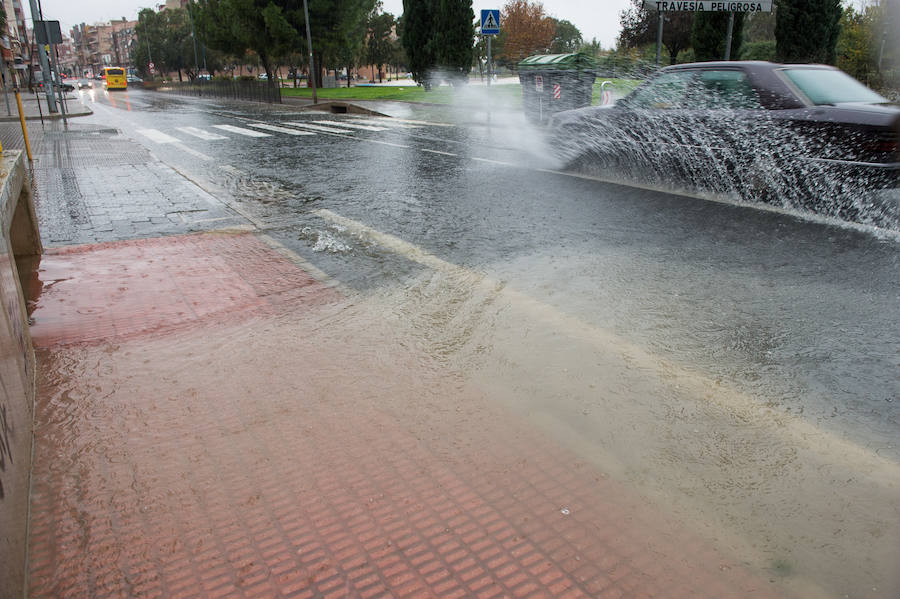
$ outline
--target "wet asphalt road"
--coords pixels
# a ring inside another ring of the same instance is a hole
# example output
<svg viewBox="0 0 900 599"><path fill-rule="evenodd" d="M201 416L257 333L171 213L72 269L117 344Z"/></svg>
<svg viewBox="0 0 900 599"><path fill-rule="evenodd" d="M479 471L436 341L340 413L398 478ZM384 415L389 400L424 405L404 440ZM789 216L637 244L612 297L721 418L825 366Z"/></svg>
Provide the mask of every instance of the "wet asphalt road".
<svg viewBox="0 0 900 599"><path fill-rule="evenodd" d="M801 452L854 456L839 468L812 464L772 465L783 477L774 486L772 503L783 507L786 519L808 510L832 519L857 493L876 506L859 530L897 530L887 498L898 495L896 475L900 453L900 323L900 234L796 215L625 186L562 173L536 132L517 113L468 108L368 104L395 119L305 112L289 105L270 107L180 97L137 90L111 95L81 93L96 114L73 122L72 128L108 126L138 143L344 287L372 298L466 374L506 388L509 402L535 414L535 420L589 452L599 447L614 454L639 442L656 449L655 469L643 469L639 457L617 456L626 478L651 491L668 492L665 455L688 461L671 446L692 445L698 468L688 468L701 482L681 485L686 497L714 486L705 450L691 435L722 435L717 452L732 454L734 469L781 453L789 463ZM723 432L698 415L702 408L663 408L638 385L621 384L625 408L618 423L575 421L598 407L581 401L571 386L608 376L601 359L559 339L560 335L579 336L590 347L643 355L633 370L728 387L722 410L754 422L759 410L803 440L821 434L825 445L757 447L748 438ZM897 590L900 582L879 565L900 547L897 537L879 535L876 552L861 577ZM668 442L647 431L605 442L598 437L650 417L670 421ZM833 506L805 505L809 499L784 490L807 485L811 495L821 484L840 497ZM883 467L891 479L873 483L881 494L867 495L867 486L838 478L861 469L874 480ZM828 573L841 552L820 561L819 586L834 589ZM466 331L437 344L433 333L440 325ZM805 543L807 531L803 527L778 544ZM767 528L758 515L738 518L748 527ZM868 541L860 532L846 551L861 550ZM829 470L821 481L805 480L807 472ZM832 526L832 521L809 522L809 529ZM648 402L643 412L630 404Z"/></svg>

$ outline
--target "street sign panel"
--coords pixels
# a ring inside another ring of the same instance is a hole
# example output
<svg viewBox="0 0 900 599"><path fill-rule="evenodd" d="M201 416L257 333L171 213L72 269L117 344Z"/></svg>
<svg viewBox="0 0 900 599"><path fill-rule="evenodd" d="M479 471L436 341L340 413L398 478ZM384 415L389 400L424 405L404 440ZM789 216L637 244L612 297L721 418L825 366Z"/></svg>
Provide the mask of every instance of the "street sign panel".
<svg viewBox="0 0 900 599"><path fill-rule="evenodd" d="M541 75L536 75L535 78L535 88L537 92L542 92L543 90L543 80Z"/></svg>
<svg viewBox="0 0 900 599"><path fill-rule="evenodd" d="M772 12L773 0L739 1L712 1L708 0L678 1L643 0L643 7L651 11L669 12L681 11L698 12L722 11L729 12Z"/></svg>
<svg viewBox="0 0 900 599"><path fill-rule="evenodd" d="M62 35L59 21L43 21L39 20L34 22L35 27L34 32L36 40L39 45L58 44L62 44ZM50 38L48 42L47 36L48 30Z"/></svg>
<svg viewBox="0 0 900 599"><path fill-rule="evenodd" d="M561 85L557 84L556 83L553 87L553 98L556 99L560 99L561 97Z"/></svg>
<svg viewBox="0 0 900 599"><path fill-rule="evenodd" d="M486 9L481 11L481 35L497 35L500 31L500 13L499 9Z"/></svg>

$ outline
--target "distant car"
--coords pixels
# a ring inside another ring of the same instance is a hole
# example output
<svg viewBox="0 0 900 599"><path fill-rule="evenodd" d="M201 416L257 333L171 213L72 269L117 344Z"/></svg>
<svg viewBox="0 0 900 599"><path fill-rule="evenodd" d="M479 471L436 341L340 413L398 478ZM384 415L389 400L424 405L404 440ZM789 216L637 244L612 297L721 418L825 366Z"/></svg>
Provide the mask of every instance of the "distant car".
<svg viewBox="0 0 900 599"><path fill-rule="evenodd" d="M592 107L560 112L551 119L552 143L572 168L600 173L614 173L655 183L677 181L691 188L739 194L746 199L803 205L824 213L845 215L847 204L839 201L828 205L827 200L842 194L851 196L859 190L899 187L900 170L900 108L837 68L821 65L795 65L748 61L694 63L665 67L613 106Z"/></svg>
<svg viewBox="0 0 900 599"><path fill-rule="evenodd" d="M77 83L78 89L94 89L94 84L92 80L86 79L80 79Z"/></svg>
<svg viewBox="0 0 900 599"><path fill-rule="evenodd" d="M144 81L141 78L134 75L128 75L126 78L127 83L140 83Z"/></svg>
<svg viewBox="0 0 900 599"><path fill-rule="evenodd" d="M65 82L60 83L54 80L53 85L54 89L58 92L62 91L63 92L74 91L75 87L72 84ZM36 84L39 89L43 89L44 85L44 81L40 81Z"/></svg>

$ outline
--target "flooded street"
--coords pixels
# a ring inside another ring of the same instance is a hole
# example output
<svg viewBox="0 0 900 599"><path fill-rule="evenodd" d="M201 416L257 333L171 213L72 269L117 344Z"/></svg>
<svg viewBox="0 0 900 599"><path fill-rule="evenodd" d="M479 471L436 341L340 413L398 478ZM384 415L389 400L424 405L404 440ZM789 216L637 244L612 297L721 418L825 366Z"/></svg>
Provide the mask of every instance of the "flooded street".
<svg viewBox="0 0 900 599"><path fill-rule="evenodd" d="M81 226L62 227L66 215L38 206L44 234L61 231L41 263L33 330L41 365L33 503L32 596L59 596L67 587L124 591L125 595L176 594L186 562L214 595L217 564L226 563L233 596L290 588L340 596L427 594L442 596L602 596L612 589L625 596L891 598L900 595L900 354L900 234L896 230L607 182L560 170L541 137L508 113L420 106L368 106L392 116L315 114L289 106L262 108L134 91L93 100L94 114L44 138L71 169L94 169L60 140L108 138L133 149L118 154L122 205L82 184L69 195L68 214L81 214ZM196 206L178 206L178 217L140 228L127 218L129 199L148 187L134 169L161 163L197 189ZM267 134L255 137L219 125Z"/></svg>

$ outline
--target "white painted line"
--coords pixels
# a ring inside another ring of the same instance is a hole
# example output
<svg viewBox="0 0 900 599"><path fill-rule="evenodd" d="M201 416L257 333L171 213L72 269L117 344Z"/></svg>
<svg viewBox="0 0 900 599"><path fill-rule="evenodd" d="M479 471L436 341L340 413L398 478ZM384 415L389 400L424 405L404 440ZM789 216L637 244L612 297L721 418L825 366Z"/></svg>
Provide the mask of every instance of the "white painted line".
<svg viewBox="0 0 900 599"><path fill-rule="evenodd" d="M349 133L348 130L311 124L305 122L295 121L293 122L289 122L281 123L289 126L302 128L320 132L345 134Z"/></svg>
<svg viewBox="0 0 900 599"><path fill-rule="evenodd" d="M371 131L383 131L388 130L384 127L379 127L348 122L326 121L329 126L334 126Z"/></svg>
<svg viewBox="0 0 900 599"><path fill-rule="evenodd" d="M504 166L513 167L518 166L512 163L511 163L482 158L477 157L473 157L472 160L483 162Z"/></svg>
<svg viewBox="0 0 900 599"><path fill-rule="evenodd" d="M195 137L205 140L217 140L228 139L228 137L209 132L195 127L178 127L177 129L182 132Z"/></svg>
<svg viewBox="0 0 900 599"><path fill-rule="evenodd" d="M447 123L442 123L418 120L404 119L389 117L371 117L375 120L380 121L404 123L408 124L417 125L429 126L452 127L455 125Z"/></svg>
<svg viewBox="0 0 900 599"><path fill-rule="evenodd" d="M401 148L405 148L409 149L411 146L399 144L372 139L359 139L362 141L374 143L395 147Z"/></svg>
<svg viewBox="0 0 900 599"><path fill-rule="evenodd" d="M178 143L180 140L155 129L141 129L136 131L150 140L156 143Z"/></svg>
<svg viewBox="0 0 900 599"><path fill-rule="evenodd" d="M423 148L422 151L437 154L448 156L452 156L454 157L459 155L457 154L446 152L436 150L426 149Z"/></svg>
<svg viewBox="0 0 900 599"><path fill-rule="evenodd" d="M226 131L250 137L269 137L269 134L230 125L213 125L213 127Z"/></svg>
<svg viewBox="0 0 900 599"><path fill-rule="evenodd" d="M245 123L249 126L274 132L297 136L302 136L315 135L315 133L308 131L303 131L296 129L276 126L264 123Z"/></svg>
<svg viewBox="0 0 900 599"><path fill-rule="evenodd" d="M387 119L380 119L376 121L380 125L393 128L410 129L419 129L423 128L423 125L416 125L397 122ZM352 118L347 121L362 124L371 124L374 119L368 119L357 117Z"/></svg>
<svg viewBox="0 0 900 599"><path fill-rule="evenodd" d="M212 162L213 158L205 154L187 146L185 144L178 142L172 146L203 160Z"/></svg>

